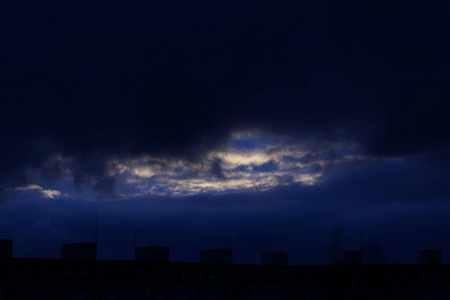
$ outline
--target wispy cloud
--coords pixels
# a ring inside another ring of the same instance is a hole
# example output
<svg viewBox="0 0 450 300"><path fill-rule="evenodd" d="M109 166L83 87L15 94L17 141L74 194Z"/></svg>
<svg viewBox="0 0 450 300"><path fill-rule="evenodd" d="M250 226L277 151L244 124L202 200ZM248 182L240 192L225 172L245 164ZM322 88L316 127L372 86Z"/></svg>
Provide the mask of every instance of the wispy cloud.
<svg viewBox="0 0 450 300"><path fill-rule="evenodd" d="M28 184L30 185L16 187L12 190L17 191L26 191L37 192L41 194L44 198L54 198L62 195L60 191L57 190L45 189L42 187L38 185L34 184Z"/></svg>

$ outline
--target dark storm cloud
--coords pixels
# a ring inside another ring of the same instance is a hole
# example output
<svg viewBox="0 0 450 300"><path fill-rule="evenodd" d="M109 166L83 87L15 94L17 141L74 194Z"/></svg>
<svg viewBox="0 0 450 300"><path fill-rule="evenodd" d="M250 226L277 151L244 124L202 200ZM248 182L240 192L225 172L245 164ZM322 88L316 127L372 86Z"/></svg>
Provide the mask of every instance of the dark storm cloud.
<svg viewBox="0 0 450 300"><path fill-rule="evenodd" d="M334 32L347 55L351 55L367 72L376 73L379 81L376 91L377 105L383 112L384 126L369 144L373 151L384 155L411 154L432 149L433 147L448 146L448 128L447 115L449 91L448 86L448 55L450 48L449 37L450 33L449 8L444 2L406 4L398 2L380 1L361 2L355 1L348 1L335 6L337 10L335 17L337 23Z"/></svg>
<svg viewBox="0 0 450 300"><path fill-rule="evenodd" d="M448 8L435 3L402 5L385 1L324 1L314 4L268 4L250 1L195 1L188 4L168 1L154 1L147 3L112 1L79 1L75 3L50 1L7 1L5 7L2 88L0 119L2 146L0 152L2 182L25 179L23 171L35 168L51 177L60 176L64 168L58 165L43 166L54 155L69 156L76 181L85 182L93 178L98 190L110 192L113 179L106 175L106 158L147 153L181 156L194 160L209 149L219 147L232 131L243 129L256 129L303 139L319 146L337 140L359 142L368 153L382 156L415 155L446 149L450 132L447 121L449 29Z"/></svg>

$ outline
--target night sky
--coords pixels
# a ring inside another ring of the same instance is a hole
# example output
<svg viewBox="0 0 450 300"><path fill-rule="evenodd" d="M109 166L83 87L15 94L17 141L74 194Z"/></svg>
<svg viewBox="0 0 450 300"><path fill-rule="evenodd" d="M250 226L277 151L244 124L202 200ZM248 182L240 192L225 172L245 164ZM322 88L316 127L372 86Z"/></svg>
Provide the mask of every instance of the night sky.
<svg viewBox="0 0 450 300"><path fill-rule="evenodd" d="M94 242L94 223L98 212L98 254L101 259L133 259L134 234L137 230L137 246L170 245L172 260L198 261L198 250L214 248L233 248L236 263L260 263L262 252L289 251L291 264L329 264L329 247L335 226L342 230L342 249L360 249L360 239L383 248L388 263L417 263L420 249L442 248L445 262L450 261L450 120L450 2L441 1L414 2L374 0L265 1L201 0L180 1L4 0L2 18L0 120L0 238L13 238L15 257L58 257L61 243Z"/></svg>

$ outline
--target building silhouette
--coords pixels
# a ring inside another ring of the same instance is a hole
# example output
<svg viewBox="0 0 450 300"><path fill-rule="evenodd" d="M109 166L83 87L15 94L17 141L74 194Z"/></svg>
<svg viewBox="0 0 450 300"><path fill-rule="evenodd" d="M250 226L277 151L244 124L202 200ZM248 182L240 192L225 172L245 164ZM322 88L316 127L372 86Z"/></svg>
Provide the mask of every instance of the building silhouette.
<svg viewBox="0 0 450 300"><path fill-rule="evenodd" d="M12 257L13 255L13 240L5 239L0 239L0 258L5 258Z"/></svg>
<svg viewBox="0 0 450 300"><path fill-rule="evenodd" d="M265 265L288 265L288 253L286 252L272 252L268 253L264 253L262 256L262 264Z"/></svg>
<svg viewBox="0 0 450 300"><path fill-rule="evenodd" d="M136 260L103 260L93 259L92 244L86 243L64 245L61 259L35 258L17 258L10 256L0 258L0 300L27 299L33 300L60 299L68 300L88 299L117 300L121 299L190 300L234 300L238 299L261 300L285 299L289 300L368 299L431 299L438 300L449 299L450 289L450 265L441 263L437 250L427 250L420 253L421 264L391 265L387 264L369 265L354 263L355 252L349 251L351 264L335 265L291 266L287 264L287 252L275 252L263 254L267 262L261 265L241 264L232 264L231 249L217 249L201 251L200 259L204 261L199 263L185 262L171 262L165 259L169 247L154 246L136 248L136 253L143 251L137 255ZM140 259L139 255L143 254L143 258L151 258L154 253L158 259L163 252L164 260ZM82 255L73 255L76 248L86 252ZM286 254L283 258L277 254ZM430 259L422 259L428 255Z"/></svg>
<svg viewBox="0 0 450 300"><path fill-rule="evenodd" d="M200 253L200 262L203 263L211 263L228 264L232 264L233 262L232 249L213 249L209 250L201 250Z"/></svg>
<svg viewBox="0 0 450 300"><path fill-rule="evenodd" d="M427 249L420 251L420 263L423 264L441 264L442 262L442 250L438 249Z"/></svg>
<svg viewBox="0 0 450 300"><path fill-rule="evenodd" d="M167 246L148 246L146 247L141 247L135 248L135 260L142 261L151 261L164 262L168 262L170 258L169 247Z"/></svg>
<svg viewBox="0 0 450 300"><path fill-rule="evenodd" d="M97 257L97 244L95 243L73 243L71 244L65 244L61 246L61 258L64 259L96 259Z"/></svg>

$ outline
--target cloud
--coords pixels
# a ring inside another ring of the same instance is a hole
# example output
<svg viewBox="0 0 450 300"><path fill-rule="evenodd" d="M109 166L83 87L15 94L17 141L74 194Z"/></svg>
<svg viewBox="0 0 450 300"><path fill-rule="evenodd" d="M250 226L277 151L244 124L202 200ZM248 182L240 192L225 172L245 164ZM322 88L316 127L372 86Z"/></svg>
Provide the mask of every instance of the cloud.
<svg viewBox="0 0 450 300"><path fill-rule="evenodd" d="M45 189L42 187L38 185L34 184L28 184L30 185L16 187L12 190L19 192L36 192L40 194L45 198L50 198L50 199L58 197L62 195L60 191L56 190Z"/></svg>
<svg viewBox="0 0 450 300"><path fill-rule="evenodd" d="M150 178L158 173L150 167L137 167L132 170L132 174L142 178Z"/></svg>
<svg viewBox="0 0 450 300"><path fill-rule="evenodd" d="M55 190L42 190L42 194L43 192L46 196L46 197L51 198L58 197L56 196L61 196L61 193L59 191Z"/></svg>

